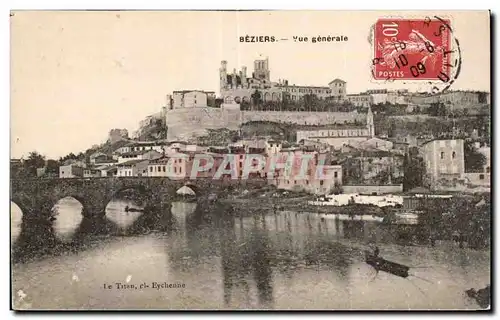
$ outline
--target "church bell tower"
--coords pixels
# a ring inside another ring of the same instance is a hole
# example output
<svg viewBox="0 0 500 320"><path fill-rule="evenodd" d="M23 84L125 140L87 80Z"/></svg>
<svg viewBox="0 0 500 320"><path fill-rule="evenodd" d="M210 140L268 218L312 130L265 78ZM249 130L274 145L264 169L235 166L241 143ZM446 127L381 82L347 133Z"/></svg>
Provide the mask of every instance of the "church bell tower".
<svg viewBox="0 0 500 320"><path fill-rule="evenodd" d="M366 124L370 138L372 138L375 136L374 121L373 114L371 109L371 105L369 105L366 119L367 124Z"/></svg>

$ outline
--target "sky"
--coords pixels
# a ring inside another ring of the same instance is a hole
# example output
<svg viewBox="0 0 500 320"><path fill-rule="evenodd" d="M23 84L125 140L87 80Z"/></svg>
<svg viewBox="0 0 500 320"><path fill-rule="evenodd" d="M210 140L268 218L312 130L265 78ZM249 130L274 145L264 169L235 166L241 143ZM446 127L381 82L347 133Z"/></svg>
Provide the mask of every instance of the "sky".
<svg viewBox="0 0 500 320"><path fill-rule="evenodd" d="M380 17L421 17L437 15L451 19L455 37L459 39L462 53L462 70L460 76L450 89L490 90L490 41L489 16L487 11L435 12L327 11L262 11L258 12L150 11L81 12L77 11L17 11L11 19L11 158L18 158L36 150L49 158L57 158L72 152L77 153L106 140L111 128L126 128L131 133L138 128L139 121L149 115L160 111L168 94L175 90L198 89L219 92L219 70L221 60L227 60L229 72L247 65L247 75L252 73L254 59L268 56L272 80L287 79L292 84L325 86L333 79L340 78L347 82L347 93L354 93L377 88L414 88L419 85L403 83L386 84L374 83L371 79L370 68L373 50L369 41L370 28ZM293 41L293 37L329 36L348 36L348 42L297 43ZM239 37L246 35L273 36L290 40L273 43L239 43Z"/></svg>

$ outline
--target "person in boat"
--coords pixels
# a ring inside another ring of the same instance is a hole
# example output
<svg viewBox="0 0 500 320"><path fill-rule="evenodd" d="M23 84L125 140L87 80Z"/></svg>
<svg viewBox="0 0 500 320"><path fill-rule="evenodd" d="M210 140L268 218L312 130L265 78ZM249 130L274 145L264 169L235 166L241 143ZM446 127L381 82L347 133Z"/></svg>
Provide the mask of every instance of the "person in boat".
<svg viewBox="0 0 500 320"><path fill-rule="evenodd" d="M380 251L378 247L379 246L375 246L372 252L369 251L365 251L365 262L374 268L377 275L379 271L381 271L392 274L399 277L405 278L409 278L409 267L395 262L390 261L380 257Z"/></svg>

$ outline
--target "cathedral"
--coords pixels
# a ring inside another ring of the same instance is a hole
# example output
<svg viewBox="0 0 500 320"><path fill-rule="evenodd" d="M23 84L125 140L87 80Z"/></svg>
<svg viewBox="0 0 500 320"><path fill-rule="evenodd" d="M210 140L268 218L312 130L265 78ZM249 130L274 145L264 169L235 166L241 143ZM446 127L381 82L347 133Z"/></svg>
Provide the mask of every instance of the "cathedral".
<svg viewBox="0 0 500 320"><path fill-rule="evenodd" d="M227 71L227 61L222 61L220 69L220 96L224 99L224 103L232 103L251 102L252 95L257 89L261 94L262 101L281 101L285 92L292 101L298 101L303 96L307 94L313 94L317 96L321 99L328 98L340 101L344 101L346 97L346 82L340 79L335 79L326 86L308 86L290 85L287 80L281 80L277 82L272 82L270 78L269 58L254 60L254 70L250 76L247 75L247 69L244 65L238 73L234 67L232 74Z"/></svg>

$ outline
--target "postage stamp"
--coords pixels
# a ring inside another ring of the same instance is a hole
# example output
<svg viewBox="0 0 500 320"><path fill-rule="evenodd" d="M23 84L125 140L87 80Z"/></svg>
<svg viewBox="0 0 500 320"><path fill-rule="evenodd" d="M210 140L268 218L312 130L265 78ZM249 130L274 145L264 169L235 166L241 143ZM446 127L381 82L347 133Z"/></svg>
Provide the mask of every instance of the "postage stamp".
<svg viewBox="0 0 500 320"><path fill-rule="evenodd" d="M440 19L432 19L427 17L423 19L380 19L375 23L374 38L374 79L379 80L391 79L400 80L440 80L444 82L449 79L451 70L450 57L452 49L450 20Z"/></svg>

